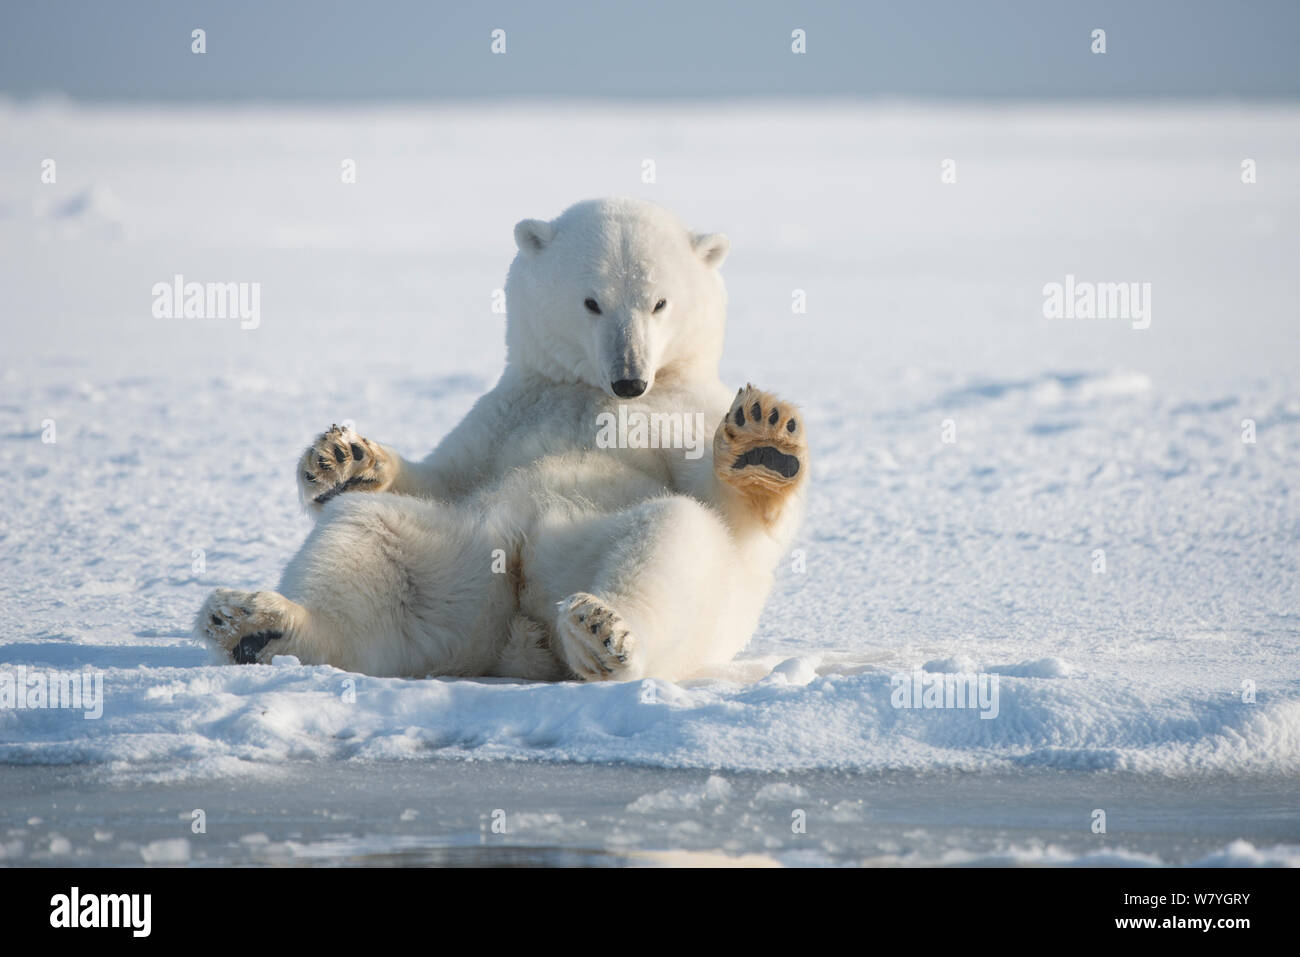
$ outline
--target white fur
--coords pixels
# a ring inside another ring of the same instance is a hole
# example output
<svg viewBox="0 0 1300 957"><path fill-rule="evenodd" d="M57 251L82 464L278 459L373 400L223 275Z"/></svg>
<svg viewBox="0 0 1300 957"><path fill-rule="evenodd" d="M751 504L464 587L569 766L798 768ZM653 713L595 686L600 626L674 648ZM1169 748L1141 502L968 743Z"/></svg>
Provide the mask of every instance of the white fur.
<svg viewBox="0 0 1300 957"><path fill-rule="evenodd" d="M319 509L318 523L284 574L279 593L217 593L199 617L224 618L232 608L279 607L283 637L269 642L264 655L285 654L376 675L509 675L533 679L680 677L733 657L749 639L771 586L773 569L800 522L804 482L773 516L762 518L714 474L711 451L692 459L681 449L597 449L597 416L623 404L641 412L703 413L711 429L727 412L732 396L716 374L724 340L725 290L718 269L728 250L725 236L691 234L670 212L646 202L618 199L578 203L552 222L524 220L514 230L519 249L508 278L507 366L500 380L422 463L409 462L380 445L382 491L341 493ZM649 387L638 399L617 398L613 382L641 378ZM609 632L590 638L591 608L613 611ZM582 303L596 299L603 314L593 316Z"/></svg>

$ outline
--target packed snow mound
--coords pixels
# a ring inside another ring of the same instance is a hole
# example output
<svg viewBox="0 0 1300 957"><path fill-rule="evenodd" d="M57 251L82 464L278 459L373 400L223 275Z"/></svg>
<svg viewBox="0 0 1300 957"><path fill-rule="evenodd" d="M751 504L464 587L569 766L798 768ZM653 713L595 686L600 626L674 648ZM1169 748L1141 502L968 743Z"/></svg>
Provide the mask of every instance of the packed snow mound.
<svg viewBox="0 0 1300 957"><path fill-rule="evenodd" d="M657 680L618 684L528 684L495 680L379 679L295 664L249 667L195 666L106 669L104 714L91 721L70 710L0 711L0 761L14 763L99 763L126 773L135 765L163 778L234 772L295 759L347 760L460 758L634 763L661 767L775 771L801 769L1004 769L1026 767L1181 774L1196 771L1259 772L1300 770L1300 700L1262 693L1252 705L1228 694L1209 694L1183 682L1157 685L1052 675L999 676L996 714L988 719L975 709L897 708L894 700L895 676L874 667L850 675L827 669L804 683L790 682L779 666L757 683L710 681L683 686Z"/></svg>

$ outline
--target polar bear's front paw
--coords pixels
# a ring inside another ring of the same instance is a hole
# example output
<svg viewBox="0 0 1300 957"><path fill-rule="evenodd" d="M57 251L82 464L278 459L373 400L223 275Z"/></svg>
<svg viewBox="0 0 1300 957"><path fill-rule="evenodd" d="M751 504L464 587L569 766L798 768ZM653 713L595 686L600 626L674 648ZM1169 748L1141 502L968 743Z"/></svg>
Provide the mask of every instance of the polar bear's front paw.
<svg viewBox="0 0 1300 957"><path fill-rule="evenodd" d="M582 680L626 680L636 677L636 640L618 614L601 600L587 593L575 593L561 603L557 624L560 650L570 669Z"/></svg>
<svg viewBox="0 0 1300 957"><path fill-rule="evenodd" d="M226 655L236 664L268 663L278 647L282 646L288 624L282 597L272 592L249 592L230 589L217 589L211 594L198 614L194 628L195 637L208 642Z"/></svg>
<svg viewBox="0 0 1300 957"><path fill-rule="evenodd" d="M806 477L808 453L800 412L792 405L780 401L777 397L748 385L739 391L727 415L719 426L714 438L714 469L718 480L740 492L769 518L783 501Z"/></svg>
<svg viewBox="0 0 1300 957"><path fill-rule="evenodd" d="M333 425L304 452L298 467L298 480L301 497L305 503L321 506L342 492L355 490L382 491L392 483L392 475L387 453L379 446L363 438L345 426Z"/></svg>

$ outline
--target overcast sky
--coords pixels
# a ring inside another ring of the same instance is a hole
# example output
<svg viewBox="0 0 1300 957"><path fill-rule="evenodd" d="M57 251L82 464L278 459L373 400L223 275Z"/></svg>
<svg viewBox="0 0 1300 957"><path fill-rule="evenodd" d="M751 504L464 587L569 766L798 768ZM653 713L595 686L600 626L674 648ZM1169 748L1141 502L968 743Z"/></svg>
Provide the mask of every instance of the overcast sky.
<svg viewBox="0 0 1300 957"><path fill-rule="evenodd" d="M52 93L99 100L350 100L515 97L921 96L926 97L1300 97L1300 0L897 0L893 2L712 2L705 0L450 2L443 0L320 0L0 0L0 93L21 97ZM191 54L191 30L206 30L207 54ZM791 30L806 30L807 54L791 54ZM491 31L506 30L506 55L491 54ZM1091 53L1091 31L1105 28L1107 53Z"/></svg>

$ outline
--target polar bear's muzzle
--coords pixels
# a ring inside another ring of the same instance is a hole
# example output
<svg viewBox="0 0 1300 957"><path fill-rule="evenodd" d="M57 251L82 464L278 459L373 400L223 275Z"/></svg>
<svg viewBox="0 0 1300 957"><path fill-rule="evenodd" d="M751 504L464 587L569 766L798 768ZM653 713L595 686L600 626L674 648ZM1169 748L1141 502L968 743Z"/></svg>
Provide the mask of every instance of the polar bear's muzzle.
<svg viewBox="0 0 1300 957"><path fill-rule="evenodd" d="M603 373L603 388L619 399L635 399L648 393L653 386L659 351L653 324L648 316L621 311L612 312L597 327L597 338L594 342L596 365Z"/></svg>

